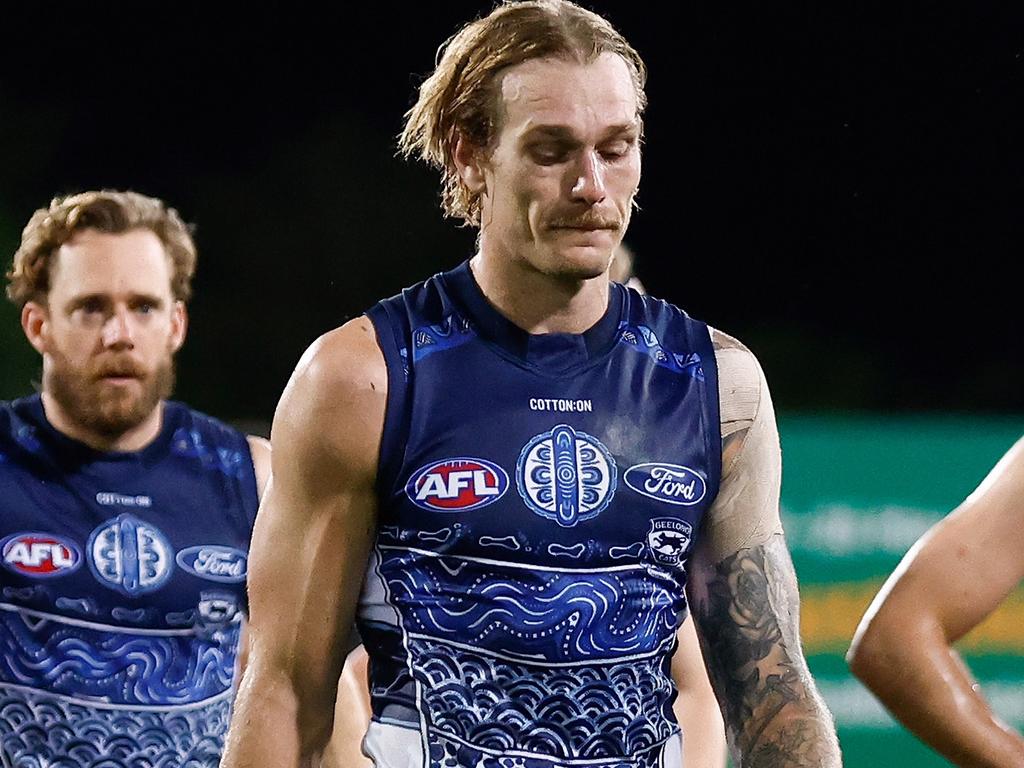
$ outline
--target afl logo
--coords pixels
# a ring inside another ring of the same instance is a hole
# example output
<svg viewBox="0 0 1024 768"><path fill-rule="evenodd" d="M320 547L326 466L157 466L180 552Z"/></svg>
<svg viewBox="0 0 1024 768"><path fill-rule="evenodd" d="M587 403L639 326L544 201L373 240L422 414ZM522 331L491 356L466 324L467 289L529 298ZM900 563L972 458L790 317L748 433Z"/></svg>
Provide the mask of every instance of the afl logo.
<svg viewBox="0 0 1024 768"><path fill-rule="evenodd" d="M188 548L179 552L176 557L177 564L188 572L200 578L227 583L239 583L245 581L247 570L247 553L224 546L208 545Z"/></svg>
<svg viewBox="0 0 1024 768"><path fill-rule="evenodd" d="M406 485L406 494L414 504L424 509L443 512L456 512L477 509L497 501L507 491L509 482L507 473L495 463L478 458L462 457L435 462L416 471Z"/></svg>
<svg viewBox="0 0 1024 768"><path fill-rule="evenodd" d="M615 493L617 482L617 467L609 451L594 437L563 424L557 426L550 432L535 436L523 449L517 463L516 476L519 493L529 508L542 517L553 520L563 527L572 527L578 523L595 517L607 507Z"/></svg>
<svg viewBox="0 0 1024 768"><path fill-rule="evenodd" d="M75 571L82 563L82 556L78 547L68 539L47 533L31 532L14 534L0 541L0 549L3 565L11 571L26 576L36 578L47 578L65 575Z"/></svg>
<svg viewBox="0 0 1024 768"><path fill-rule="evenodd" d="M646 463L630 467L624 474L624 482L635 491L645 496L671 504L686 506L697 504L704 498L706 491L706 484L703 478L695 471L685 466L660 463Z"/></svg>
<svg viewBox="0 0 1024 768"><path fill-rule="evenodd" d="M106 586L132 596L152 591L159 588L169 577L173 568L173 553L165 537L158 529L131 515L124 514L94 529L88 541L86 552L90 567L97 579Z"/></svg>

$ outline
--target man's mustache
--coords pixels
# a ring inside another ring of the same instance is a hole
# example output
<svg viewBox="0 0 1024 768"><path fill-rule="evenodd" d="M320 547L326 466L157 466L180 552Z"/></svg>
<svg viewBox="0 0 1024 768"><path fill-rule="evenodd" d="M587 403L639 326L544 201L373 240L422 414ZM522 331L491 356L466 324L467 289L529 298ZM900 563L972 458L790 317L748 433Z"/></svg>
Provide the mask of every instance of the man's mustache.
<svg viewBox="0 0 1024 768"><path fill-rule="evenodd" d="M141 366L134 361L129 359L122 359L120 360L108 361L103 363L98 366L94 375L98 379L113 377L143 378L147 375L147 371Z"/></svg>
<svg viewBox="0 0 1024 768"><path fill-rule="evenodd" d="M576 215L555 217L549 221L549 228L564 228L593 230L604 229L616 230L621 229L622 220L618 217L589 210Z"/></svg>

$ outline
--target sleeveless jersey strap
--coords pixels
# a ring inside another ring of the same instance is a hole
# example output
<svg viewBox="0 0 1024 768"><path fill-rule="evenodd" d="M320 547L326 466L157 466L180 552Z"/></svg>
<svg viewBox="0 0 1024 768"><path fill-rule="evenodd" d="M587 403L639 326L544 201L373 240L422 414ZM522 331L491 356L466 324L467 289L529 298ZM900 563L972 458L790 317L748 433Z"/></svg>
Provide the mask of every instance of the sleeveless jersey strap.
<svg viewBox="0 0 1024 768"><path fill-rule="evenodd" d="M366 313L374 327L378 344L384 356L387 370L388 389L383 433L381 440L376 486L380 498L384 499L390 496L404 461L409 422L408 393L409 378L411 369L408 357L410 332L404 308L395 305L395 298L375 304Z"/></svg>

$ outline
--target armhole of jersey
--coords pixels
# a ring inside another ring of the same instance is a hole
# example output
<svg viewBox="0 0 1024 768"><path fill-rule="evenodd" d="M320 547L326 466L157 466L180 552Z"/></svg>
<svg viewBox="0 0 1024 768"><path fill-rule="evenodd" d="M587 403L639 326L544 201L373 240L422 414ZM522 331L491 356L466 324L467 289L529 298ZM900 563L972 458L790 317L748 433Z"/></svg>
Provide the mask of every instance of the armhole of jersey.
<svg viewBox="0 0 1024 768"><path fill-rule="evenodd" d="M709 462L711 501L716 498L719 490L722 467L722 448L718 374L717 363L710 330L706 324L691 319L691 332L696 349L701 359L701 365L704 376L705 402L705 414L709 424L704 431L707 442L707 453Z"/></svg>
<svg viewBox="0 0 1024 768"><path fill-rule="evenodd" d="M365 312L374 327L378 344L382 351L386 363L388 387L383 433L381 439L376 486L380 498L389 497L404 459L408 417L407 408L407 376L405 372L408 363L402 359L401 350L405 348L402 322L400 318L394 318L388 306L382 301Z"/></svg>

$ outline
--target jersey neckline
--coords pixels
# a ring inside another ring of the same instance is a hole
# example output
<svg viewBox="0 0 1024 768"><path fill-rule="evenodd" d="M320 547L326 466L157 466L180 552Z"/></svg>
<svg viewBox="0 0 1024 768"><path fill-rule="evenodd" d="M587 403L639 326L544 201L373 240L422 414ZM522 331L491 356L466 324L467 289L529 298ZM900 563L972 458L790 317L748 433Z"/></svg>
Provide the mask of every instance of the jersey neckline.
<svg viewBox="0 0 1024 768"><path fill-rule="evenodd" d="M37 436L58 450L59 454L86 461L146 461L151 455L164 455L168 450L175 430L178 425L178 409L173 401L162 401L162 411L161 426L157 436L149 443L136 451L99 450L60 431L47 418L40 394L35 394L13 402L14 410L20 414L23 420L36 429Z"/></svg>
<svg viewBox="0 0 1024 768"><path fill-rule="evenodd" d="M557 375L566 373L592 362L606 354L616 342L625 304L622 286L609 281L609 300L605 312L595 324L580 334L562 333L532 334L516 325L496 309L484 295L473 275L468 260L440 276L450 295L465 313L481 338L497 346L507 354L533 368Z"/></svg>

